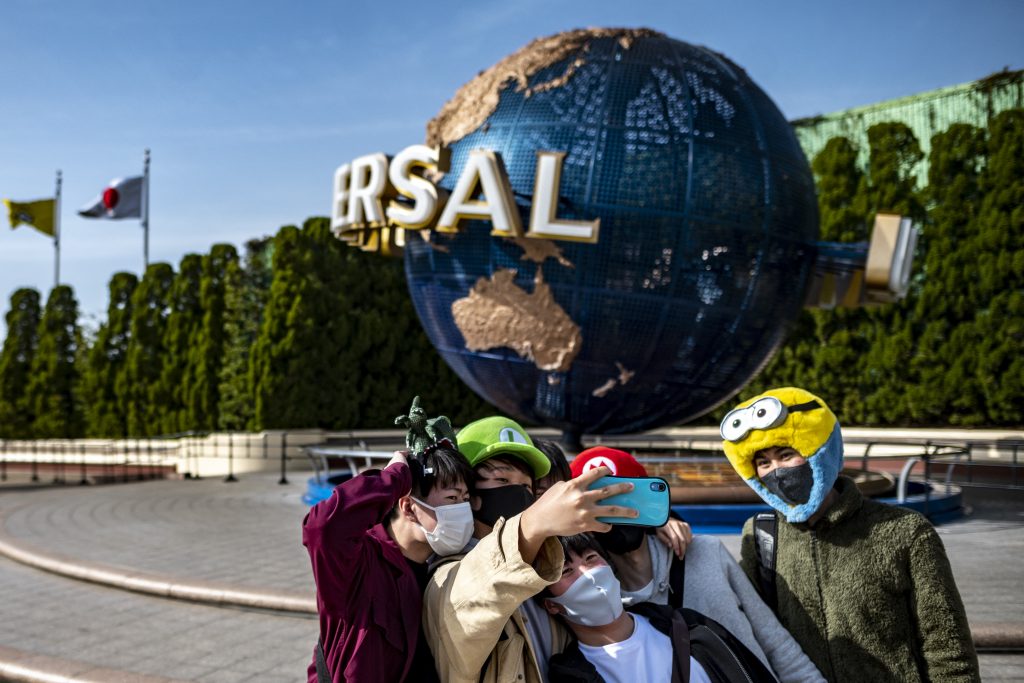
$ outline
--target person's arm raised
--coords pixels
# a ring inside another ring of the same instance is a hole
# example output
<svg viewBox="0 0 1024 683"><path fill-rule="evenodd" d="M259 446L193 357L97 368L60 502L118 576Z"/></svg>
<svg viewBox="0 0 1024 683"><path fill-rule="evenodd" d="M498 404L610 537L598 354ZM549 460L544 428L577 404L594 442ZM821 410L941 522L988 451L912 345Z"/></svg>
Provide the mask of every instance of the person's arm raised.
<svg viewBox="0 0 1024 683"><path fill-rule="evenodd" d="M597 517L636 517L640 514L634 509L621 506L600 504L606 498L631 491L634 485L628 481L589 491L588 486L597 480L611 474L608 468L599 466L574 479L557 483L548 490L521 515L519 542L520 554L525 562L532 564L547 537L568 536L584 532L601 532L610 530L611 525L597 520Z"/></svg>
<svg viewBox="0 0 1024 683"><path fill-rule="evenodd" d="M345 551L355 542L361 540L364 533L375 525L384 521L402 496L407 495L411 491L412 478L405 454L399 450L382 470L371 470L360 474L337 486L329 498L312 507L303 523L303 543L312 550L322 544L328 546L335 557L346 559Z"/></svg>

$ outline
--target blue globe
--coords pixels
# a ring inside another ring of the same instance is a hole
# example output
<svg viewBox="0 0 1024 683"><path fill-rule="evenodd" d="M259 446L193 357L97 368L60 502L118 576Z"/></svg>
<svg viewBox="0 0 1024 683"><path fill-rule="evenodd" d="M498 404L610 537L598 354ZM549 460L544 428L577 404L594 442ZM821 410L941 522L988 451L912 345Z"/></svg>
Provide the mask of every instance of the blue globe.
<svg viewBox="0 0 1024 683"><path fill-rule="evenodd" d="M492 236L490 223L472 223L455 236L410 237L404 253L407 281L418 315L432 343L462 380L505 415L579 434L633 432L691 420L733 396L768 362L801 308L816 251L818 219L812 172L790 126L769 97L740 68L720 54L651 32L593 29L540 39L477 77L498 83L496 104L478 96L472 80L455 99L455 119L473 127L451 142L451 167L439 186L452 190L472 148L494 149L503 158L525 227L529 220L537 151L566 151L559 193L558 218L602 221L597 244L555 241L560 257L529 260L521 242ZM501 80L501 68L519 75Z"/></svg>

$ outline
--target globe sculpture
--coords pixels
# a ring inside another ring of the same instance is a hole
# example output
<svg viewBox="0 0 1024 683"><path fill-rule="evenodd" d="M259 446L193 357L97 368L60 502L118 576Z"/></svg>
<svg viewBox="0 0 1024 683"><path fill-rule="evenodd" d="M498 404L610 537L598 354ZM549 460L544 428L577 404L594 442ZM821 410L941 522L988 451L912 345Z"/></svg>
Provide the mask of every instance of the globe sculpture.
<svg viewBox="0 0 1024 683"><path fill-rule="evenodd" d="M565 152L557 208L559 218L601 221L597 243L492 237L489 223L471 224L457 234L409 235L404 258L410 294L429 338L461 379L500 411L523 421L560 428L571 435L632 432L685 421L707 412L742 388L769 360L802 307L816 251L818 220L812 173L793 132L778 108L741 68L718 53L647 30L588 29L539 39L469 81L428 125L428 144L450 148L450 167L437 186L451 191L473 148L495 150L504 162L524 225L529 221L537 151Z"/></svg>

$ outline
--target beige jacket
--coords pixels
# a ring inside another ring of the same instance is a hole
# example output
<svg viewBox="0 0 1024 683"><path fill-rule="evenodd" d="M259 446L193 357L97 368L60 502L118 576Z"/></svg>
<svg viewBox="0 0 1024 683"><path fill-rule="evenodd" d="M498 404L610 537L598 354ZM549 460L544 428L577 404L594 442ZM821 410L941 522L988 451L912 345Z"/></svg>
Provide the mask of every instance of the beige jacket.
<svg viewBox="0 0 1024 683"><path fill-rule="evenodd" d="M547 539L532 566L524 562L519 550L519 515L507 520L499 519L492 532L465 555L447 558L438 566L428 582L424 597L423 614L424 633L435 660L440 679L448 683L543 683L534 648L518 606L560 578L564 560L562 549L556 538ZM561 624L551 619L553 653L562 651L570 639Z"/></svg>

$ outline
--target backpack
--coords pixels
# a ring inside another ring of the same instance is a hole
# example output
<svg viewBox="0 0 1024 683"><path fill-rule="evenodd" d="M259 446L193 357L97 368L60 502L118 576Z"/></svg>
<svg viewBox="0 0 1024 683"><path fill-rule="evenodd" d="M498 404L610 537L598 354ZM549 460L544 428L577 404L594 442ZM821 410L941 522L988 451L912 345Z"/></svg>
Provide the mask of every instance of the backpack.
<svg viewBox="0 0 1024 683"><path fill-rule="evenodd" d="M757 579L757 585L762 598L772 611L777 614L778 602L777 598L776 567L778 544L778 518L775 512L765 512L755 515L753 523L756 559L758 564Z"/></svg>
<svg viewBox="0 0 1024 683"><path fill-rule="evenodd" d="M670 637L674 651L672 679L674 683L687 683L689 678L689 660L691 656L700 663L713 683L776 683L776 679L760 660L726 629L709 617L689 609L674 609L670 606L643 603L629 607L628 611L644 616L656 629ZM549 680L553 683L602 683L603 679L594 666L580 652L577 641L573 640L566 650L552 656L549 662Z"/></svg>

